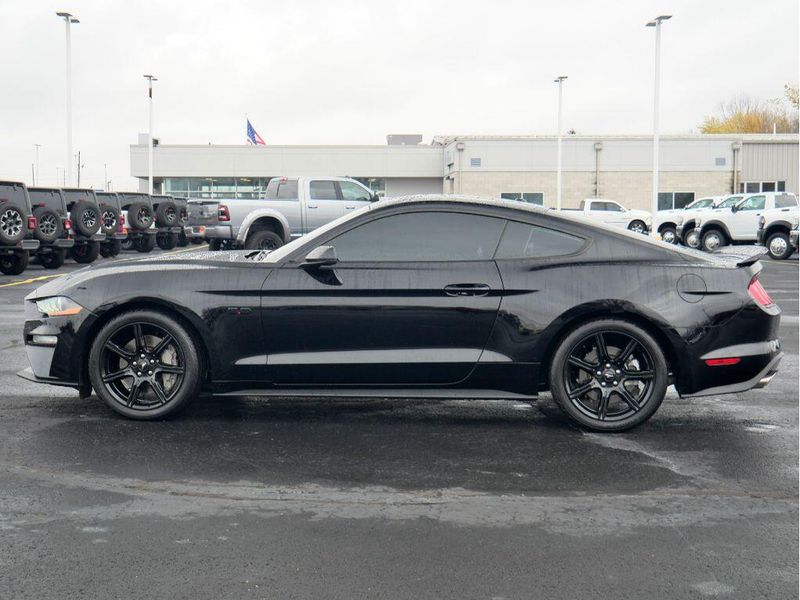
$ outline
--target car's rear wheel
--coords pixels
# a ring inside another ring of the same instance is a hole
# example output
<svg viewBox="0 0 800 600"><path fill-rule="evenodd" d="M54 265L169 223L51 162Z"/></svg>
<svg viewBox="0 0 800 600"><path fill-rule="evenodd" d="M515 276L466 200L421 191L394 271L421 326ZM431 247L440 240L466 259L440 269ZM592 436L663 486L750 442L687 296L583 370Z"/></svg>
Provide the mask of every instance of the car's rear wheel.
<svg viewBox="0 0 800 600"><path fill-rule="evenodd" d="M696 249L700 247L700 238L699 234L696 230L692 229L685 234L683 242L688 247Z"/></svg>
<svg viewBox="0 0 800 600"><path fill-rule="evenodd" d="M585 323L569 333L556 350L549 372L551 392L559 407L571 418L584 427L597 431L610 432L622 431L641 424L652 416L662 403L668 383L668 369L664 355L657 342L642 328L625 320L605 319Z"/></svg>
<svg viewBox="0 0 800 600"><path fill-rule="evenodd" d="M26 251L21 251L10 254L0 256L0 272L6 275L19 275L25 271L29 263L29 253Z"/></svg>
<svg viewBox="0 0 800 600"><path fill-rule="evenodd" d="M169 250L173 249L177 246L178 240L178 234L170 232L159 232L156 236L156 242L159 248L163 250Z"/></svg>
<svg viewBox="0 0 800 600"><path fill-rule="evenodd" d="M75 262L82 264L89 264L95 261L99 255L100 251L100 242L88 242L73 246L70 251L71 252L71 256Z"/></svg>
<svg viewBox="0 0 800 600"><path fill-rule="evenodd" d="M776 232L769 237L767 241L767 246L768 252L771 258L781 260L788 259L794 251L787 234L782 232Z"/></svg>
<svg viewBox="0 0 800 600"><path fill-rule="evenodd" d="M101 244L100 249L100 255L105 258L110 258L116 256L121 252L122 246L122 241L119 239L111 239Z"/></svg>
<svg viewBox="0 0 800 600"><path fill-rule="evenodd" d="M103 327L95 338L89 354L89 374L92 386L99 397L112 409L128 418L146 420L162 418L181 409L197 395L202 381L203 369L197 342L185 327L164 313L148 310L135 310L114 318Z"/></svg>
<svg viewBox="0 0 800 600"><path fill-rule="evenodd" d="M136 251L142 253L148 253L152 251L155 247L156 240L155 239L156 235L143 235L134 240L133 246Z"/></svg>
<svg viewBox="0 0 800 600"><path fill-rule="evenodd" d="M41 265L46 269L57 269L64 265L66 254L66 250L62 248L54 248L48 253L38 255L38 259Z"/></svg>
<svg viewBox="0 0 800 600"><path fill-rule="evenodd" d="M673 244L677 244L677 236L676 229L671 226L666 226L661 231L661 236L662 240L668 243Z"/></svg>
<svg viewBox="0 0 800 600"><path fill-rule="evenodd" d="M252 233L248 236L245 245L245 249L273 250L283 246L283 240L277 233L267 230L260 230Z"/></svg>
<svg viewBox="0 0 800 600"><path fill-rule="evenodd" d="M724 233L716 229L712 229L705 233L702 238L702 246L705 251L712 252L726 245L727 243L727 239Z"/></svg>

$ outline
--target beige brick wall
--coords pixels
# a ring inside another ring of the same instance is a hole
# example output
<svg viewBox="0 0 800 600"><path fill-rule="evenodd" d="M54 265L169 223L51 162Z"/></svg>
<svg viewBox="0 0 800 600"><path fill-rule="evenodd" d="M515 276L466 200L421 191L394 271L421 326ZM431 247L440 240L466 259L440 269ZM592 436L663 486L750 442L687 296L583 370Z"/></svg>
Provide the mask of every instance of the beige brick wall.
<svg viewBox="0 0 800 600"><path fill-rule="evenodd" d="M495 197L505 192L543 192L545 206L554 206L556 195L556 172L462 172L453 174L454 179L453 186L455 193ZM652 185L652 174L648 172L606 172L600 171L599 197L617 200L629 208L649 209ZM659 178L660 191L694 192L696 197L725 194L731 191L733 172L661 172ZM595 172L563 172L562 177L562 197L564 207L577 207L582 199L595 196Z"/></svg>

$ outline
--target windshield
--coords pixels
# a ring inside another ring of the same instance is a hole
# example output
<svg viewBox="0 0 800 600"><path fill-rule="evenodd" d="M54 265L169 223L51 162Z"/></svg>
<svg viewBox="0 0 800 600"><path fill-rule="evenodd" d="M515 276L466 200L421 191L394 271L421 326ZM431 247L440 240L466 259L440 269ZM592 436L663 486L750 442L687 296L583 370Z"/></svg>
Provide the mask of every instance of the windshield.
<svg viewBox="0 0 800 600"><path fill-rule="evenodd" d="M701 198L692 203L685 207L686 210L693 209L705 208L713 205L713 198Z"/></svg>
<svg viewBox="0 0 800 600"><path fill-rule="evenodd" d="M373 205L366 205L360 209L328 223L317 229L305 236L295 239L289 243L259 258L262 262L276 262L289 255L308 242L313 248L313 241L318 238L323 236L328 232L342 224L352 219L357 217L371 209Z"/></svg>
<svg viewBox="0 0 800 600"><path fill-rule="evenodd" d="M739 202L744 196L738 195L740 196L732 196L727 198L720 203L716 208L729 208L733 206Z"/></svg>

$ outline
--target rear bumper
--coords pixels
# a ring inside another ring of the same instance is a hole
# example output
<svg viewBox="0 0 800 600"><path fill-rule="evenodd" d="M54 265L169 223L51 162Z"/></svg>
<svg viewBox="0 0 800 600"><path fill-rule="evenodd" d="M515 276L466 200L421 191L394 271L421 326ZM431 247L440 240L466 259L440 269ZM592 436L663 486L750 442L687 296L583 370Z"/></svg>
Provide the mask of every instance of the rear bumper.
<svg viewBox="0 0 800 600"><path fill-rule="evenodd" d="M187 238L202 239L205 237L206 226L184 226L184 233Z"/></svg>
<svg viewBox="0 0 800 600"><path fill-rule="evenodd" d="M218 225L214 226L206 226L204 235L206 239L224 239L226 240L235 239L235 235L232 226L228 225Z"/></svg>
<svg viewBox="0 0 800 600"><path fill-rule="evenodd" d="M174 226L172 227L158 227L157 232L162 233L179 234L185 230L182 226Z"/></svg>
<svg viewBox="0 0 800 600"><path fill-rule="evenodd" d="M772 379L778 371L778 366L784 355L783 352L778 352L777 355L771 357L768 363L759 371L747 380L731 384L718 386L704 389L688 395L695 397L719 395L744 392L753 389L759 389L765 387ZM726 368L724 367L715 367L718 368Z"/></svg>

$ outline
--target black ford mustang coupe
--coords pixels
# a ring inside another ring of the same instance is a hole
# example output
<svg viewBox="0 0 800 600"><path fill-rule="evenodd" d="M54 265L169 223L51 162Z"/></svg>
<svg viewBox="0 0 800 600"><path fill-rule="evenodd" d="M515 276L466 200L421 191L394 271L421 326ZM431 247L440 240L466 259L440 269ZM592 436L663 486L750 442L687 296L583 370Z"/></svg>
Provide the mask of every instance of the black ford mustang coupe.
<svg viewBox="0 0 800 600"><path fill-rule="evenodd" d="M767 384L782 357L778 336L779 310L758 281L760 249L737 249L737 253L702 254L550 211L511 202L437 196L382 201L344 217L274 251L195 252L115 262L80 270L44 285L25 298L24 339L31 367L20 374L35 381L77 388L84 397L93 391L117 412L134 419L158 419L183 407L203 390L219 395L531 398L548 388L561 409L581 426L600 431L619 431L642 423L657 411L671 383L682 397L740 392Z"/></svg>

